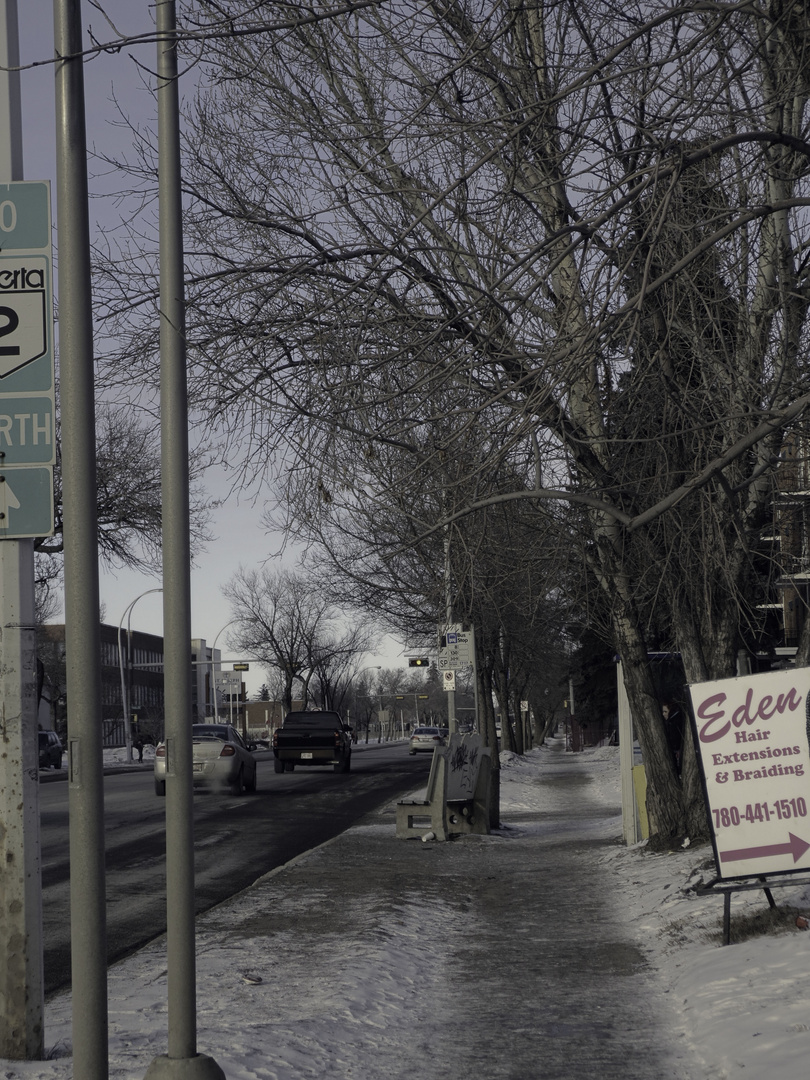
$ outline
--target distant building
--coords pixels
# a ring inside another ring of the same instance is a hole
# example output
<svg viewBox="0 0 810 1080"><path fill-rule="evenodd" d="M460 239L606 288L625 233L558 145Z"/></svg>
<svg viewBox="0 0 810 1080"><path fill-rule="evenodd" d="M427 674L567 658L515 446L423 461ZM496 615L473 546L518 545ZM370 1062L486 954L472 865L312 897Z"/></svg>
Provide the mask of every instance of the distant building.
<svg viewBox="0 0 810 1080"><path fill-rule="evenodd" d="M129 632L103 622L100 626L101 703L105 745L116 746L125 744L124 699L128 698L134 733L152 741L162 736L165 711L164 684L164 641L162 637L133 630ZM40 708L39 724L64 733L70 708L65 677L65 624L46 624L38 628L37 653L42 665ZM203 720L213 711L210 689L212 685L212 669L220 663L220 651L208 648L204 639L195 639L191 641L190 657L192 676L192 721Z"/></svg>
<svg viewBox="0 0 810 1080"><path fill-rule="evenodd" d="M244 708L248 729L258 737L271 736L274 729L281 726L285 713L283 703L276 701L256 701L245 703ZM292 711L297 711L303 709L303 700L292 700Z"/></svg>
<svg viewBox="0 0 810 1080"><path fill-rule="evenodd" d="M213 691L216 675L221 669L221 653L219 649L214 650L208 647L205 639L192 639L191 646L192 676L192 722L201 722L213 716L215 711Z"/></svg>

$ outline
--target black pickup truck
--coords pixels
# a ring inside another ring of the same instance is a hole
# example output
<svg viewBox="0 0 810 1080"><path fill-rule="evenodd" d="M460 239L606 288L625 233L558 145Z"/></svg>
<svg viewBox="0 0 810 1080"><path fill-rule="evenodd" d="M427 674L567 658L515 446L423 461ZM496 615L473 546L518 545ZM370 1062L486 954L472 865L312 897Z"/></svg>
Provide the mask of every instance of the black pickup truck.
<svg viewBox="0 0 810 1080"><path fill-rule="evenodd" d="M329 711L288 712L281 727L274 732L273 739L274 765L276 772L293 771L296 765L307 766L321 766L332 765L335 772L349 772L351 764L352 731L343 721L338 713Z"/></svg>

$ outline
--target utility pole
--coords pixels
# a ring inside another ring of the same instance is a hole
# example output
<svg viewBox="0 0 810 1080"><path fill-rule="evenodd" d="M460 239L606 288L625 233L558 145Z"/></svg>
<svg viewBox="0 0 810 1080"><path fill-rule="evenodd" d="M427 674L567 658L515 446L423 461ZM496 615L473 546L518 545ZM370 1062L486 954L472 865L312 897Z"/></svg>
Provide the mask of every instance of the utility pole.
<svg viewBox="0 0 810 1080"><path fill-rule="evenodd" d="M34 603L34 563L32 538L0 541L0 735L4 747L0 765L0 1041L0 1057L15 1060L41 1060L44 1046L43 1020L42 913L39 825ZM15 231L16 204L7 185L23 178L20 83L19 66L17 0L0 0L0 231L0 247L7 247L7 236ZM2 525L8 535L8 510L3 492ZM9 308L5 308L6 329L10 329ZM6 489L6 474L1 475L0 484Z"/></svg>
<svg viewBox="0 0 810 1080"><path fill-rule="evenodd" d="M196 1003L191 672L189 661L191 627L189 471L188 466L188 404L185 341L185 307L176 15L175 0L156 0L159 170L161 421L163 533L166 741L167 964L168 992L168 1055L154 1058L145 1076L152 1080L226 1080L223 1071L212 1058L196 1053Z"/></svg>
<svg viewBox="0 0 810 1080"><path fill-rule="evenodd" d="M65 587L66 675L69 710L68 738L71 932L74 1076L89 1080L106 1080L108 1071L107 966L102 732L93 340L81 1L54 0L54 49L59 60L55 66L58 215L60 366Z"/></svg>

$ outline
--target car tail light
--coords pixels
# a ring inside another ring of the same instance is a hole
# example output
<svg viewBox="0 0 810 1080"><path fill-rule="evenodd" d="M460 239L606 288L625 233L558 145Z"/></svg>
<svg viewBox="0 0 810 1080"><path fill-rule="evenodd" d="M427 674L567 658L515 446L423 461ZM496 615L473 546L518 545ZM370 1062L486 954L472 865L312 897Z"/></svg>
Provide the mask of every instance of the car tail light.
<svg viewBox="0 0 810 1080"><path fill-rule="evenodd" d="M166 756L166 750L165 745L159 745L155 751L155 757L162 758Z"/></svg>
<svg viewBox="0 0 810 1080"><path fill-rule="evenodd" d="M272 745L274 749L278 747L278 729L275 729L273 733L272 740Z"/></svg>
<svg viewBox="0 0 810 1080"><path fill-rule="evenodd" d="M227 744L223 746L221 751L220 756L232 756L235 754L235 750L233 746Z"/></svg>

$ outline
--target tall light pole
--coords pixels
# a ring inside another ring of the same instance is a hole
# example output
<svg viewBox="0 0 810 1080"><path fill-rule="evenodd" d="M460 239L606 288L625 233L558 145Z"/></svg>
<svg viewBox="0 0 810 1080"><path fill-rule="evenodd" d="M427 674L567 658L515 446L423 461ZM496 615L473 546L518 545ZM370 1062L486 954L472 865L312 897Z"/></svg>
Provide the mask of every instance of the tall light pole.
<svg viewBox="0 0 810 1080"><path fill-rule="evenodd" d="M190 529L188 448L188 399L185 342L185 308L180 139L176 7L175 0L158 0L155 6L157 34L157 98L158 108L161 412L161 472L164 608L164 690L166 709L166 884L167 920L166 951L168 995L168 1054L154 1059L146 1074L149 1080L226 1080L215 1060L197 1052L194 861L191 672L188 653L191 636Z"/></svg>
<svg viewBox="0 0 810 1080"><path fill-rule="evenodd" d="M60 369L62 451L66 681L70 710L68 731L71 964L73 1015L73 1074L86 1080L106 1080L108 1073L107 973L103 767L101 737L101 691L94 363L83 63L81 0L54 0L56 155L58 217Z"/></svg>
<svg viewBox="0 0 810 1080"><path fill-rule="evenodd" d="M216 645L222 633L237 620L233 618L226 623L218 632L211 648L211 677L214 707L214 719L218 724L218 693L216 684L215 653Z"/></svg>
<svg viewBox="0 0 810 1080"><path fill-rule="evenodd" d="M131 679L131 639L130 618L132 610L137 602L143 597L152 593L162 592L163 588L152 588L138 595L127 607L121 617L119 624L117 638L121 687L122 707L125 731L125 742L128 762L132 760L132 745L131 728L129 720L130 714L130 690L129 683ZM127 674L130 678L125 680L125 672L121 637L124 618L127 618Z"/></svg>

